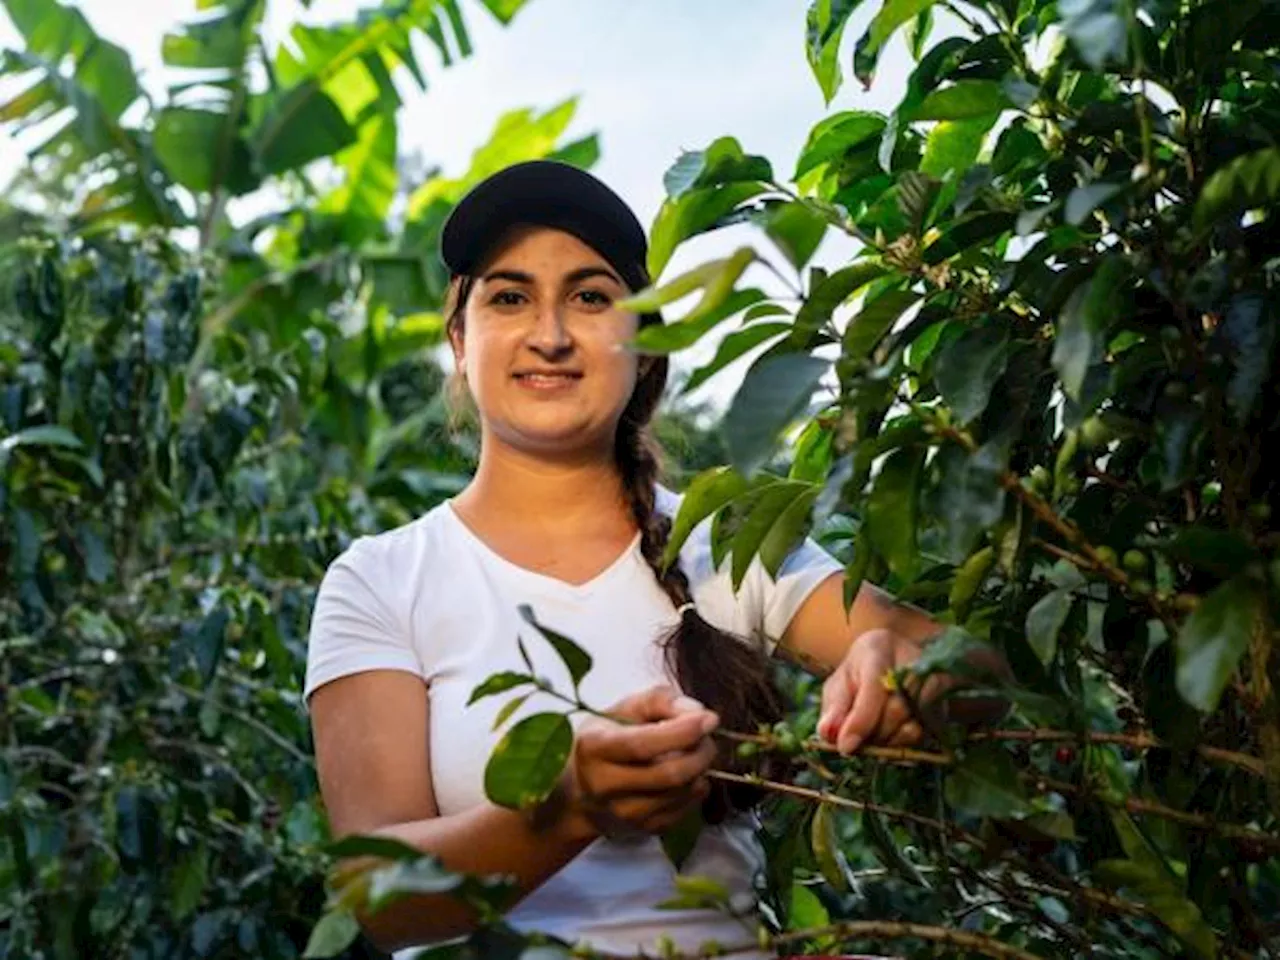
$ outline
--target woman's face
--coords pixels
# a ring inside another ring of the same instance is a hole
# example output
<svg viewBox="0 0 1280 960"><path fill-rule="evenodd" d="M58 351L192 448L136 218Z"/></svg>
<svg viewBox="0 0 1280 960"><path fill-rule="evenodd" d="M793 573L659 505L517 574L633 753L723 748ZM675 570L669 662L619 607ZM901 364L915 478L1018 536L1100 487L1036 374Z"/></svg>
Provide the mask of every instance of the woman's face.
<svg viewBox="0 0 1280 960"><path fill-rule="evenodd" d="M465 323L450 335L456 360L478 408L484 431L514 448L542 453L575 453L593 448L611 452L616 426L636 384L637 358L625 345L636 333L637 317L614 306L630 292L618 274L597 252L570 234L549 228L529 227L514 232L479 271L464 307Z"/></svg>

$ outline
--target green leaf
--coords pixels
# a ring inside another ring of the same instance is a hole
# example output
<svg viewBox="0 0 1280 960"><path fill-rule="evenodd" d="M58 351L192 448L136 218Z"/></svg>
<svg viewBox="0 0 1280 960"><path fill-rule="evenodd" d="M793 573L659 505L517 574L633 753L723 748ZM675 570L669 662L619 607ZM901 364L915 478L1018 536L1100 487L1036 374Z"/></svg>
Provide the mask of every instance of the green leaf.
<svg viewBox="0 0 1280 960"><path fill-rule="evenodd" d="M464 882L464 876L448 870L433 856L420 855L414 859L400 860L391 865L376 869L371 872L367 907L370 912L377 913L393 902L405 896L441 894L457 890Z"/></svg>
<svg viewBox="0 0 1280 960"><path fill-rule="evenodd" d="M681 548L694 529L708 517L714 514L746 491L749 485L745 478L730 467L723 466L709 469L699 474L692 480L683 496L669 535L662 561L664 570L670 566L678 556Z"/></svg>
<svg viewBox="0 0 1280 960"><path fill-rule="evenodd" d="M743 182L768 184L773 178L772 168L767 159L759 156L745 154L737 140L732 137L722 137L714 142L704 151L685 152L665 174L664 183L670 199L677 199L694 189Z"/></svg>
<svg viewBox="0 0 1280 960"><path fill-rule="evenodd" d="M1095 274L1075 289L1064 306L1059 319L1051 361L1060 378L1067 396L1079 401L1088 369L1102 358L1109 324L1123 315L1117 307L1122 301L1122 293L1131 275L1129 264L1123 255L1112 255L1103 259Z"/></svg>
<svg viewBox="0 0 1280 960"><path fill-rule="evenodd" d="M864 303L858 314L850 320L843 337L843 355L845 360L865 359L906 311L920 299L920 294L912 291L891 289Z"/></svg>
<svg viewBox="0 0 1280 960"><path fill-rule="evenodd" d="M834 436L833 430L823 424L822 419L813 419L804 429L795 445L791 467L787 478L823 485L831 468L833 456Z"/></svg>
<svg viewBox="0 0 1280 960"><path fill-rule="evenodd" d="M766 341L791 331L793 326L789 321L752 324L741 330L729 334L722 339L712 360L695 370L681 387L681 393L690 393L734 361Z"/></svg>
<svg viewBox="0 0 1280 960"><path fill-rule="evenodd" d="M1014 107L1003 87L998 81L986 80L961 80L948 87L933 91L909 113L912 121L954 121L988 117Z"/></svg>
<svg viewBox="0 0 1280 960"><path fill-rule="evenodd" d="M686 239L714 228L722 219L740 204L764 191L765 187L755 182L728 184L689 191L678 198L665 200L651 229L647 271L652 279L660 277L675 248Z"/></svg>
<svg viewBox="0 0 1280 960"><path fill-rule="evenodd" d="M1118 889L1129 889L1199 957L1210 960L1219 956L1217 939L1197 906L1191 902L1170 878L1167 871L1159 864L1133 860L1109 859L1094 863L1094 871L1105 885Z"/></svg>
<svg viewBox="0 0 1280 960"><path fill-rule="evenodd" d="M780 433L804 410L820 380L830 368L829 361L802 353L785 353L765 356L756 361L747 373L723 420L724 434L731 461L743 474L750 474L763 464L775 449Z"/></svg>
<svg viewBox="0 0 1280 960"><path fill-rule="evenodd" d="M813 170L832 161L837 160L856 147L878 141L884 130L886 122L883 115L860 111L843 111L825 119L812 128L807 141L801 152L793 178L796 182Z"/></svg>
<svg viewBox="0 0 1280 960"><path fill-rule="evenodd" d="M1026 630L1028 642L1040 661L1047 667L1053 660L1056 654L1059 634L1074 603L1073 591L1061 589L1052 591L1040 599L1029 611L1026 618Z"/></svg>
<svg viewBox="0 0 1280 960"><path fill-rule="evenodd" d="M162 165L173 180L194 191L210 191L225 182L232 194L246 193L259 184L251 169L252 159L247 145L236 135L233 118L209 110L178 107L166 107L158 113L153 138L153 146Z"/></svg>
<svg viewBox="0 0 1280 960"><path fill-rule="evenodd" d="M357 129L355 142L333 158L343 172L343 183L320 203L321 212L342 222L342 232L345 239L354 246L377 237L385 228L385 222L400 183L400 174L397 166L398 152L398 138L395 114L385 110L369 118Z"/></svg>
<svg viewBox="0 0 1280 960"><path fill-rule="evenodd" d="M768 484L759 494L732 541L732 583L735 591L739 589L753 559L762 549L767 539L774 537L773 556L774 572L794 544L819 488L805 482L785 480ZM797 515L791 511L799 503L804 511ZM774 536L775 528L780 528L782 532Z"/></svg>
<svg viewBox="0 0 1280 960"><path fill-rule="evenodd" d="M220 605L205 616L194 638L194 651L202 682L207 687L212 681L221 660L227 629L230 622L230 615L226 608Z"/></svg>
<svg viewBox="0 0 1280 960"><path fill-rule="evenodd" d="M495 718L491 729L495 731L502 727L533 693L531 692L510 699L501 707Z"/></svg>
<svg viewBox="0 0 1280 960"><path fill-rule="evenodd" d="M50 425L43 425L23 429L0 440L0 473L5 470L14 450L20 447L58 447L76 450L83 449L83 444L75 434L63 427Z"/></svg>
<svg viewBox="0 0 1280 960"><path fill-rule="evenodd" d="M527 809L543 802L550 796L560 779L572 749L573 732L567 716L553 713L541 713L525 718L508 730L493 751L486 766L484 781L486 795L494 804L514 809Z"/></svg>
<svg viewBox="0 0 1280 960"><path fill-rule="evenodd" d="M668 858L677 871L681 869L695 847L704 826L703 814L700 806L694 804L675 825L667 829L661 836L661 843Z"/></svg>
<svg viewBox="0 0 1280 960"><path fill-rule="evenodd" d="M209 851L207 844L202 840L196 846L186 851L175 868L172 885L171 898L172 909L174 917L180 920L190 915L200 902L208 879Z"/></svg>
<svg viewBox="0 0 1280 960"><path fill-rule="evenodd" d="M849 882L836 828L834 806L827 803L819 803L814 810L810 831L810 842L815 859L825 879L836 890L842 893L849 892Z"/></svg>
<svg viewBox="0 0 1280 960"><path fill-rule="evenodd" d="M772 209L765 215L763 223L766 234L771 238L796 270L802 270L812 257L825 235L828 225L826 217L815 211L806 203L797 201L786 203Z"/></svg>
<svg viewBox="0 0 1280 960"><path fill-rule="evenodd" d="M309 937L303 956L305 958L325 958L336 957L348 949L356 940L360 933L360 927L355 917L349 910L340 909L325 913L313 929Z"/></svg>
<svg viewBox="0 0 1280 960"><path fill-rule="evenodd" d="M994 547L986 546L977 551L964 562L958 569L949 594L949 606L957 622L963 622L967 617L971 603L980 590L996 560Z"/></svg>
<svg viewBox="0 0 1280 960"><path fill-rule="evenodd" d="M325 848L325 855L338 860L359 857L372 857L393 861L416 860L424 856L423 851L407 843L393 838L368 835L350 835L328 844Z"/></svg>
<svg viewBox="0 0 1280 960"><path fill-rule="evenodd" d="M917 537L919 506L919 491L924 459L924 450L906 447L895 451L884 461L867 501L866 521L871 542L897 576L909 580L913 577L917 561Z"/></svg>
<svg viewBox="0 0 1280 960"><path fill-rule="evenodd" d="M770 577L776 577L783 563L805 536L809 525L809 518L813 505L822 489L820 485L816 483L797 497L775 521L760 544L759 553L762 562Z"/></svg>
<svg viewBox="0 0 1280 960"><path fill-rule="evenodd" d="M796 315L793 335L797 343L809 343L811 336L828 324L837 308L861 289L887 273L887 268L877 262L863 261L841 269L824 278L812 289Z"/></svg>
<svg viewBox="0 0 1280 960"><path fill-rule="evenodd" d="M1262 611L1262 600L1256 586L1242 577L1224 583L1208 594L1182 626L1176 637L1177 667L1176 683L1178 691L1187 702L1203 713L1212 713L1247 647Z"/></svg>
<svg viewBox="0 0 1280 960"><path fill-rule="evenodd" d="M271 104L253 133L253 147L261 167L266 173L277 174L299 168L317 159L334 155L356 141L356 134L334 101L312 82L306 82L288 91Z"/></svg>
<svg viewBox="0 0 1280 960"><path fill-rule="evenodd" d="M1068 196L1064 208L1064 221L1072 226L1080 226L1097 209L1127 190L1129 185L1125 183L1103 182L1094 182L1073 189Z"/></svg>
<svg viewBox="0 0 1280 960"><path fill-rule="evenodd" d="M1272 209L1280 199L1280 147L1269 147L1236 158L1215 172L1205 184L1196 203L1194 219L1197 228L1203 229L1227 217L1237 217L1248 209Z"/></svg>
<svg viewBox="0 0 1280 960"><path fill-rule="evenodd" d="M1034 812L1020 778L1018 768L1009 754L1002 746L993 743L976 745L968 749L963 758L951 771L946 778L944 793L947 803L955 809L972 815L1002 819L1023 817Z"/></svg>
<svg viewBox="0 0 1280 960"><path fill-rule="evenodd" d="M966 329L959 337L947 343L936 356L934 374L936 387L960 424L969 424L985 411L993 388L1005 371L1009 356L1009 346L1004 330L993 323Z"/></svg>
<svg viewBox="0 0 1280 960"><path fill-rule="evenodd" d="M921 233L927 216L937 196L941 185L939 181L927 174L917 171L907 171L900 177L896 187L898 205L909 225L912 233L918 237Z"/></svg>
<svg viewBox="0 0 1280 960"><path fill-rule="evenodd" d="M662 355L680 351L694 345L722 323L764 299L763 291L753 288L746 290L736 290L704 309L701 303L689 314L671 323L650 325L641 329L633 342L635 349L642 354ZM710 298L717 300L718 294Z"/></svg>
<svg viewBox="0 0 1280 960"><path fill-rule="evenodd" d="M1191 525L1179 528L1171 539L1155 541L1153 545L1167 554L1170 558L1214 574L1223 579L1230 579L1235 573L1260 560L1260 552L1239 533L1215 529L1201 525Z"/></svg>
<svg viewBox="0 0 1280 960"><path fill-rule="evenodd" d="M900 844L894 837L883 815L877 810L868 809L862 812L863 832L869 842L873 853L882 865L893 874L923 889L930 889L930 885L915 863L910 860L903 852Z"/></svg>
<svg viewBox="0 0 1280 960"><path fill-rule="evenodd" d="M482 0L485 7L504 25L511 21L528 0Z"/></svg>
<svg viewBox="0 0 1280 960"><path fill-rule="evenodd" d="M934 265L959 254L978 244L990 241L1015 227L1017 218L1013 213L993 211L968 215L958 220L924 250L923 259L926 264Z"/></svg>
<svg viewBox="0 0 1280 960"><path fill-rule="evenodd" d="M793 882L791 889L790 904L787 922L787 930L804 930L824 927L831 923L828 911L817 896L806 886L798 882Z"/></svg>
<svg viewBox="0 0 1280 960"><path fill-rule="evenodd" d="M592 657L574 641L538 622L531 605L521 604L518 608L521 617L544 636L553 646L569 673L576 687L591 669Z"/></svg>
<svg viewBox="0 0 1280 960"><path fill-rule="evenodd" d="M1225 391L1227 402L1240 423L1245 423L1253 410L1273 367L1277 336L1276 318L1270 314L1266 297L1261 293L1249 291L1238 294L1232 298L1219 329L1224 343L1228 346L1234 369Z"/></svg>
<svg viewBox="0 0 1280 960"><path fill-rule="evenodd" d="M467 702L468 706L483 698L515 688L533 682L533 676L509 671L504 671L489 676L473 690Z"/></svg>
<svg viewBox="0 0 1280 960"><path fill-rule="evenodd" d="M1058 11L1065 32L1085 62L1095 70L1101 70L1108 62L1126 62L1128 50L1128 33L1124 10L1119 0L1058 0Z"/></svg>
<svg viewBox="0 0 1280 960"><path fill-rule="evenodd" d="M825 102L829 104L839 88L842 79L839 64L839 50L844 32L850 17L863 0L813 0L809 8L806 20L806 51L809 64L822 90Z"/></svg>
<svg viewBox="0 0 1280 960"><path fill-rule="evenodd" d="M884 45L899 28L931 7L937 0L885 0L864 36L859 40L855 57L855 69L865 84L869 85L869 81Z"/></svg>
<svg viewBox="0 0 1280 960"><path fill-rule="evenodd" d="M980 535L1000 522L1004 512L1005 492L1000 483L1000 476L1005 466L1005 459L999 447L988 443L972 454L957 446L947 444L939 452L932 463L938 475L931 509L943 526L945 555L955 563L961 562L972 553Z"/></svg>
<svg viewBox="0 0 1280 960"><path fill-rule="evenodd" d="M998 112L961 119L945 121L937 124L929 133L919 168L920 172L939 178L945 178L950 174L956 181L975 164L982 150L986 137L999 117Z"/></svg>

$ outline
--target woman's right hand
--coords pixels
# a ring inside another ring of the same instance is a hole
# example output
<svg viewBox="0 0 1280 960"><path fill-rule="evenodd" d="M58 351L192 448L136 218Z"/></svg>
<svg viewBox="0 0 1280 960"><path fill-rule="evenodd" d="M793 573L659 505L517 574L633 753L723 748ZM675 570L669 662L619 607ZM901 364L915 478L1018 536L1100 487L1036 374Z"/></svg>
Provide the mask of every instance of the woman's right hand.
<svg viewBox="0 0 1280 960"><path fill-rule="evenodd" d="M569 808L601 834L614 838L658 834L677 823L689 808L706 798L710 787L706 774L717 754L710 733L720 723L717 715L697 701L670 687L659 686L624 699L607 711L617 722L596 717L589 718L575 734L574 751L564 777Z"/></svg>

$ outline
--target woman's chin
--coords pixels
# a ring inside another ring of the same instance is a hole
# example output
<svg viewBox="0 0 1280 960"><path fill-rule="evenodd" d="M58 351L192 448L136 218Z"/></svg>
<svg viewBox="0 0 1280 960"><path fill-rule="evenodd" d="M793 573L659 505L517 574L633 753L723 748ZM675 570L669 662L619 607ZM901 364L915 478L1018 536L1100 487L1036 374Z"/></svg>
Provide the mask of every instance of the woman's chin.
<svg viewBox="0 0 1280 960"><path fill-rule="evenodd" d="M575 418L552 418L548 417L510 424L501 433L502 440L510 446L544 455L570 455L591 450L608 448L610 444L610 431L607 425L601 425Z"/></svg>

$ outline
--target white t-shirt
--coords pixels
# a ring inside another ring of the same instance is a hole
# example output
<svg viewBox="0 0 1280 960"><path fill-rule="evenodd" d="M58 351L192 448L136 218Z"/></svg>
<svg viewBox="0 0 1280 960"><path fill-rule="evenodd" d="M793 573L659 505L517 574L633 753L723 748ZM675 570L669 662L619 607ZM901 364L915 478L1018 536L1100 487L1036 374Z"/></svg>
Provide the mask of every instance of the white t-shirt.
<svg viewBox="0 0 1280 960"><path fill-rule="evenodd" d="M400 528L355 541L329 568L318 592L310 632L304 696L337 677L374 669L405 670L422 678L429 688L429 744L432 781L439 813L447 816L485 802L483 775L488 757L503 733L491 727L502 704L526 690L486 698L467 708L470 693L493 672L525 671L515 638L522 637L536 671L564 693L572 692L571 679L552 647L517 613L520 604L530 604L539 622L573 639L593 657L593 667L580 685L583 702L601 708L658 683L671 683L657 640L675 623L675 610L640 553L638 536L616 561L587 583L575 585L517 566L498 555L465 526L447 502ZM518 904L506 917L516 929L547 933L609 953L654 952L658 936L669 935L681 951L692 951L708 940L738 944L747 932L739 922L714 911L658 910L654 906L674 894L674 869L656 837L633 843L597 840ZM708 522L700 526L681 548L681 559L699 614L715 625L743 637L779 638L812 589L841 567L811 540L798 547L773 580L757 558L735 596L727 566L713 569ZM732 892L736 908L753 906L752 876L764 865L750 818L743 816L704 832L682 868L685 874L715 877ZM566 704L536 693L507 722L544 710L565 711ZM659 487L657 509L674 516L680 500Z"/></svg>

